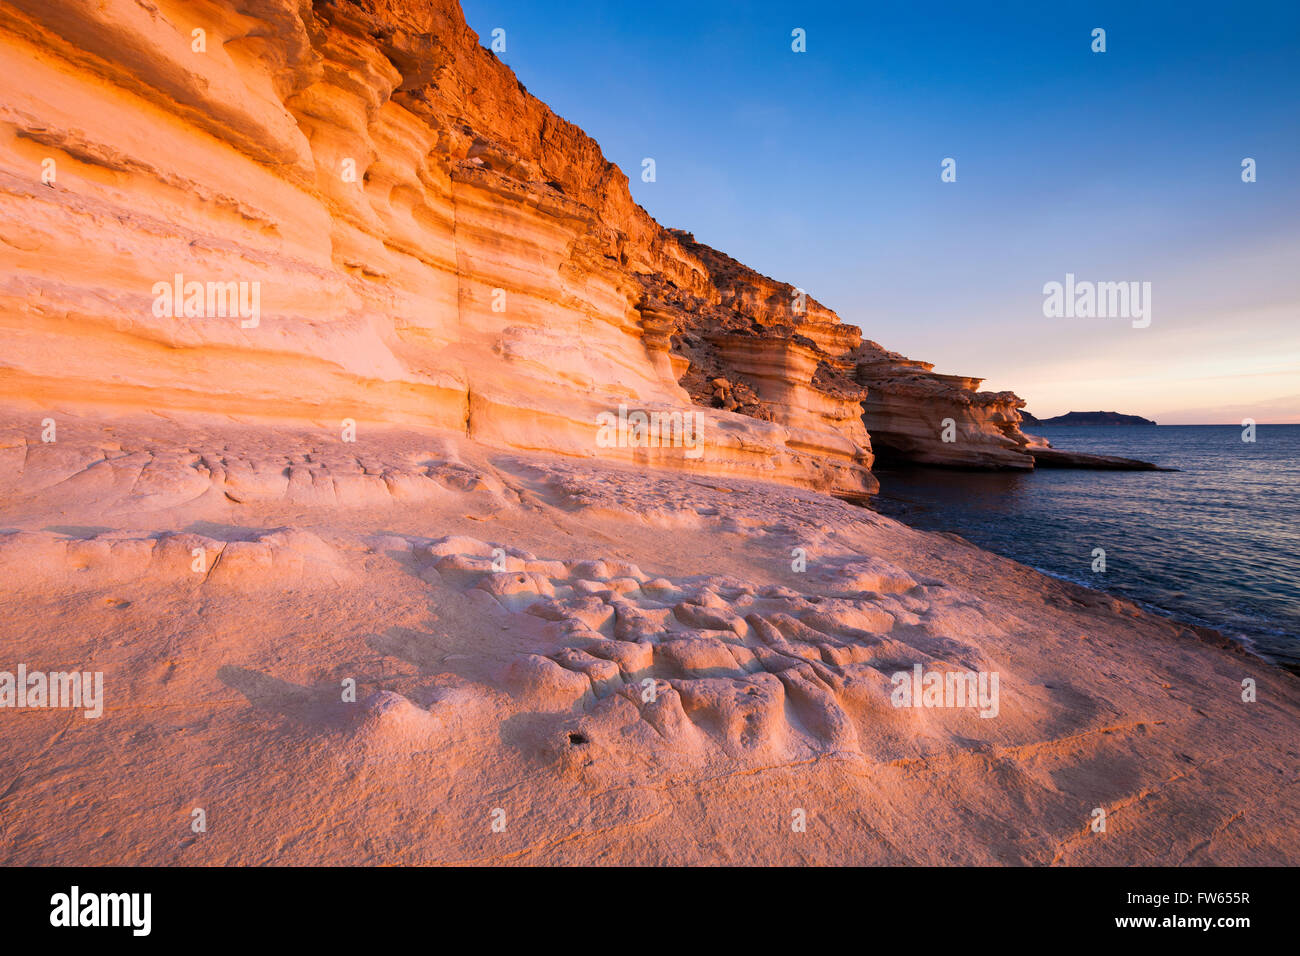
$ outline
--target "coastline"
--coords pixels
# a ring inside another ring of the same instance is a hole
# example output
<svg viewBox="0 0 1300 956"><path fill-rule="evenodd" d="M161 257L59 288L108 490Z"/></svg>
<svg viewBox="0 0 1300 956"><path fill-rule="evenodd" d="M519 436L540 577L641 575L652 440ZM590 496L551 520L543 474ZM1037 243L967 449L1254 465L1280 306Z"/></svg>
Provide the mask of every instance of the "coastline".
<svg viewBox="0 0 1300 956"><path fill-rule="evenodd" d="M511 865L1284 866L1300 861L1300 671L1143 599L1181 601L1234 623L1273 619L1300 635L1300 428L1164 440L1135 441L1047 440L1069 425L1025 425L1025 397L983 384L1022 381L1045 403L1216 403L1209 415L1295 414L1295 395L1268 400L1290 330L1267 253L1284 220L1268 136L1239 144L1267 174L1243 192L1224 137L1148 136L1170 118L1215 127L1214 111L1169 109L1150 94L1199 95L1204 59L1167 16L1110 25L1141 44L1087 45L1082 26L1014 13L935 32L929 12L864 12L865 48L836 42L854 11L789 24L790 10L695 9L691 16L475 9L475 30L457 0L175 2L0 0L0 53L10 62L0 213L7 279L0 291L0 777L0 860L11 866ZM1073 91L1085 120L1128 123L1164 166L1170 142L1194 146L1161 186L1113 150L1038 148L1041 98ZM877 506L890 459L963 472L912 483L914 499L969 508L962 534L890 518ZM1040 894L1106 923L1133 886L1073 891L1034 875ZM72 873L67 907L43 890L14 922L67 917L82 886L106 913L110 897ZM1248 94L1275 45L1254 19L1238 32ZM157 912L201 931L192 909L169 870ZM1035 894L1006 894L980 915L1043 913ZM1072 181L1093 199L1020 221ZM882 122L838 124L835 113L862 93ZM795 281L769 276L667 222L670 218ZM1264 330L1256 343L1215 314L1224 308ZM784 116L809 119L816 137L778 135ZM1113 226L1136 209L1142 222L1117 244ZM1117 412L1068 412L1064 421L1126 419ZM978 37L1029 56L988 57ZM842 317L808 288L853 308ZM716 65L705 90L692 63Z"/></svg>
<svg viewBox="0 0 1300 956"><path fill-rule="evenodd" d="M1259 649L1254 638L1248 634L1231 635L1213 622L1192 614L1171 609L1124 594L1121 590L1097 586L1085 579L1004 554L997 550L971 541L954 531L936 531L909 522L908 515L911 509L901 498L893 497L886 489L872 496L872 503L863 503L862 506L920 531L966 541L973 547L993 553L1022 565L1046 577L1131 604L1144 612L1182 626L1212 643L1239 648L1251 656L1266 664L1300 676L1300 666L1284 660L1275 659ZM886 508L877 508L874 503L888 502Z"/></svg>
<svg viewBox="0 0 1300 956"><path fill-rule="evenodd" d="M971 547L997 555L1053 580L1130 605L1141 612L1182 627L1190 638L1200 640L1215 646L1239 651L1259 663L1300 677L1300 666L1284 660L1275 659L1259 649L1254 639L1248 634L1231 635L1211 622L1193 615L1185 614L1102 587L1098 587L1084 579L1036 565L974 542L953 531L938 531L913 525L907 519L905 509L874 509L869 503L862 506L924 533L929 533L964 542ZM885 499L897 505L900 500L891 498L886 491L872 497L876 500Z"/></svg>
<svg viewBox="0 0 1300 956"><path fill-rule="evenodd" d="M872 506L920 530L952 530L991 550L1023 562L1047 574L1131 600L1151 611L1187 625L1211 628L1244 643L1265 658L1295 673L1300 665L1300 624L1288 580L1295 572L1284 515L1292 500L1293 449L1300 428L1264 425L1259 445L1240 444L1233 426L1164 426L1120 430L1075 428L1051 434L1053 441L1080 446L1090 453L1134 455L1180 466L1173 472L1129 475L1050 470L1023 476L953 475L949 470L904 465L878 469L882 487ZM1252 509L1251 496L1269 493L1276 509ZM1235 522L1232 536L1223 534L1228 521Z"/></svg>

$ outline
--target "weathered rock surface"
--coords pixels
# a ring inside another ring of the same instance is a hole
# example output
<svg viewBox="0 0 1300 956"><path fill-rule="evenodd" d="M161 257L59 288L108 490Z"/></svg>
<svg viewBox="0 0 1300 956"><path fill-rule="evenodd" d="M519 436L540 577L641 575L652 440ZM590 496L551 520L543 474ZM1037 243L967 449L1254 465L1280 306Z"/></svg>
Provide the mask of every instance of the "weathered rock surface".
<svg viewBox="0 0 1300 956"><path fill-rule="evenodd" d="M982 379L934 373L933 364L909 359L866 341L853 353L856 379L869 389L864 404L863 420L880 454L917 463L991 469L1032 469L1035 463L1027 448L1031 439L1020 430L1020 410L1025 403L1012 392L977 392Z"/></svg>
<svg viewBox="0 0 1300 956"><path fill-rule="evenodd" d="M625 176L585 134L528 93L467 26L454 0L330 0L309 5L287 0L243 4L84 4L76 0L6 0L0 4L0 62L7 78L0 116L0 355L6 372L0 395L51 406L157 407L278 418L424 424L456 429L483 443L786 481L852 497L875 491L871 432L887 453L926 463L1029 468L1014 394L975 393L977 383L883 351L813 298L658 223L632 201ZM598 446L596 415L618 409L699 414L700 455L677 448ZM157 284L203 284L194 314L159 314ZM257 317L222 313L209 285L257 286ZM940 440L943 418L956 421L956 441Z"/></svg>
<svg viewBox="0 0 1300 956"><path fill-rule="evenodd" d="M1041 444L1017 431L1019 400L883 351L816 301L652 221L592 141L528 94L469 30L452 0L0 1L0 633L10 661L104 675L101 716L32 706L0 712L0 860L7 864L522 863L1295 863L1298 790L1292 786L1300 697L1296 678L1228 643L939 535L924 534L819 492L857 498L875 488L868 428L915 459L1020 468ZM687 447L599 445L595 415L618 408L704 416L699 458ZM911 670L1000 677L1003 697L989 706L899 706L892 685ZM176 275L201 283L257 283L258 309L227 315L204 295L174 316L155 301ZM1260 706L1242 710L1242 677L1259 681ZM942 417L953 418L961 441L941 442ZM192 808L206 807L209 830L190 830ZM1104 834L1088 828L1097 806L1110 815Z"/></svg>
<svg viewBox="0 0 1300 956"><path fill-rule="evenodd" d="M60 417L58 442L40 442L40 420L0 405L0 670L79 668L104 675L101 717L39 707L0 709L0 860L7 865L573 863L1284 865L1297 861L1295 753L1300 724L1300 680L1217 635L1151 616L1128 602L1057 580L944 535L925 533L821 493L764 482L700 477L560 456L502 450L416 426L367 431L345 444L332 429L158 418L144 413ZM925 672L998 674L997 698L947 706L898 706L896 678ZM1258 682L1259 703L1242 703L1244 677ZM207 832L190 831L193 808L207 810ZM1104 833L1090 829L1097 807L1108 816ZM791 831L794 811L806 816L807 832Z"/></svg>
<svg viewBox="0 0 1300 956"><path fill-rule="evenodd" d="M604 158L595 142L529 94L466 25L455 0L216 3L86 4L76 0L8 0L0 5L0 256L1 396L48 407L113 406L322 421L413 423L456 429L481 442L722 474L747 474L855 496L874 490L869 441L846 400L824 397L813 383L817 365L798 352L745 353L739 363L763 384L762 413L746 414L736 399L700 409L679 382L690 361L673 349L671 318L657 313L646 282L693 296L706 307L764 310L767 290L720 287L699 255L632 202L624 174ZM634 411L699 414L700 455L681 448L598 444L597 416L622 406ZM225 314L208 286L243 282L248 314ZM176 283L185 295L175 315L159 303L157 285Z"/></svg>

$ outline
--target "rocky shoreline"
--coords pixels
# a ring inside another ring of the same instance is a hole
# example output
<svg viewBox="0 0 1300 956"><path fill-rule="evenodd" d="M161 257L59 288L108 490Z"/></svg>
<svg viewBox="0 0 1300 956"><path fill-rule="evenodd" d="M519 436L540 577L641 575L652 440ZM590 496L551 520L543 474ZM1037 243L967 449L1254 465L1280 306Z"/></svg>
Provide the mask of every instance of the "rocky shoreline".
<svg viewBox="0 0 1300 956"><path fill-rule="evenodd" d="M97 717L0 692L1 860L15 865L86 864L1293 864L1300 856L1294 776L1300 685L1295 676L1121 600L1050 578L949 535L923 533L855 505L877 491L876 453L949 468L1146 467L1145 463L1058 451L1021 431L1021 398L886 350L802 290L762 275L648 216L593 139L532 96L467 25L455 0L260 0L183 4L0 0L0 357L0 617L14 673L103 675Z"/></svg>
<svg viewBox="0 0 1300 956"><path fill-rule="evenodd" d="M11 406L0 434L0 601L11 658L33 670L79 669L104 675L100 718L48 709L0 710L0 770L9 780L0 858L15 864L696 863L1025 864L1284 864L1296 858L1295 789L1282 787L1300 722L1300 679L1230 644L1112 597L1039 574L951 535L924 533L812 490L487 448L452 432L366 427L347 445L329 427L60 412L57 444L28 437L44 412ZM937 697L923 707L898 704L898 674L911 679L921 673L997 676L996 711ZM791 838L792 811L804 810L808 839ZM190 832L193 809L206 811L207 832ZM1104 835L1089 829L1097 807L1109 817ZM1243 679L1257 687L1258 703L1243 703Z"/></svg>

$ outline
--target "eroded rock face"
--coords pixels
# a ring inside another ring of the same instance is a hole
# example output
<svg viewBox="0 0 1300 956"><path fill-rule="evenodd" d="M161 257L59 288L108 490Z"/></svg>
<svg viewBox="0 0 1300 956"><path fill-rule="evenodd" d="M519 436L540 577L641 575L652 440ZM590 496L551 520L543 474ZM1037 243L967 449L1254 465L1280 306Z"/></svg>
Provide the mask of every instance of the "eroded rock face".
<svg viewBox="0 0 1300 956"><path fill-rule="evenodd" d="M455 429L487 444L778 480L854 497L875 491L869 429L901 448L894 435L920 431L928 397L882 386L863 420L856 407L875 380L859 369L860 331L808 296L657 223L631 199L625 174L604 158L597 143L530 95L469 28L455 0L259 0L243 3L86 4L77 0L0 1L0 258L1 396L47 406L110 405L289 419L423 424ZM701 451L598 441L598 416L622 408L653 414L696 413ZM1011 399L996 403L959 401L982 461L1017 465Z"/></svg>
<svg viewBox="0 0 1300 956"><path fill-rule="evenodd" d="M872 491L869 446L860 426L841 432L836 415L795 404L773 416L696 408L679 382L689 363L671 348L672 321L660 321L646 298L642 275L715 306L723 299L698 256L632 202L624 173L605 159L596 143L529 94L468 27L454 0L215 3L85 4L77 0L15 0L0 4L0 60L6 80L0 115L0 352L4 357L3 396L47 406L107 405L320 421L415 423L455 429L488 444L773 479L850 495ZM682 447L599 442L598 415L628 411L699 414L697 455Z"/></svg>
<svg viewBox="0 0 1300 956"><path fill-rule="evenodd" d="M880 455L923 464L986 469L1032 470L1035 462L1027 447L1036 440L1020 431L1020 410L1026 403L1012 392L977 392L982 379L934 373L932 364L908 359L867 340L853 352L856 379L867 388L862 417Z"/></svg>
<svg viewBox="0 0 1300 956"><path fill-rule="evenodd" d="M667 316L675 331L674 348L688 366L681 381L696 402L737 410L744 414L809 428L821 436L818 419L834 428L848 443L862 448L868 466L877 454L914 463L975 468L1031 470L1035 460L1024 448L1032 439L1019 431L1021 399L1011 392L978 392L981 379L935 373L931 363L908 359L863 339L857 326L842 324L837 314L795 287L760 275L724 254L694 241L690 234L674 230L673 235L704 264L718 296L716 303L670 287L656 277L643 277L655 314ZM824 455L837 453L822 437L817 447Z"/></svg>

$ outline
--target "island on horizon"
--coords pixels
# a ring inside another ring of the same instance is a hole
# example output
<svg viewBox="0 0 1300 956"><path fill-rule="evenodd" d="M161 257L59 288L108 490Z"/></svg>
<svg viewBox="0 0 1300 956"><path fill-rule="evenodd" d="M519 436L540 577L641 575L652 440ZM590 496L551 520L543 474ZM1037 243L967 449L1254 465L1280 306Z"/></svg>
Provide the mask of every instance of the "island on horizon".
<svg viewBox="0 0 1300 956"><path fill-rule="evenodd" d="M1135 415L1126 415L1111 411L1102 411L1082 412L1072 411L1060 416L1044 419L1039 419L1026 411L1021 410L1021 416L1023 424L1034 426L1047 425L1146 425L1155 426L1158 422Z"/></svg>

